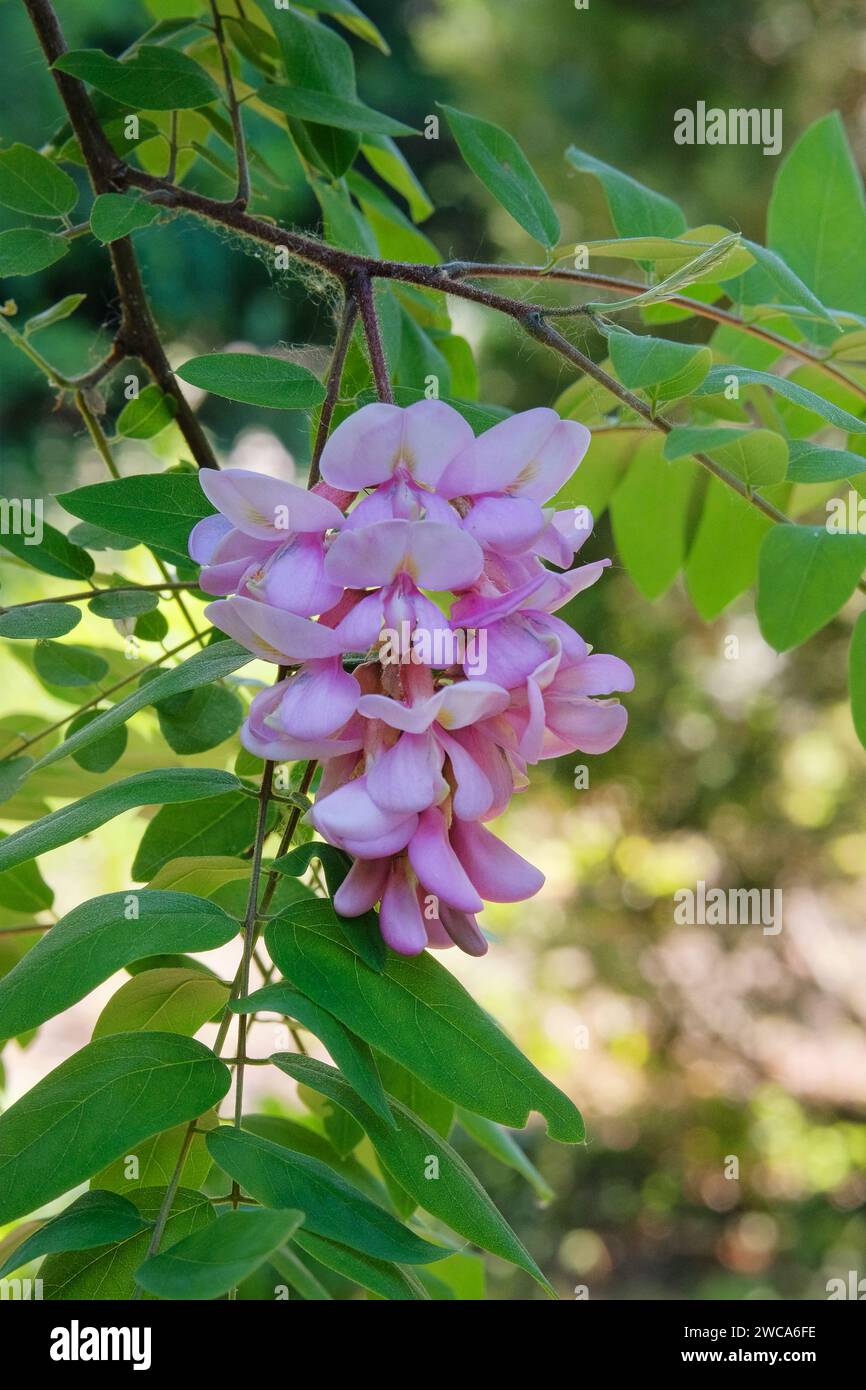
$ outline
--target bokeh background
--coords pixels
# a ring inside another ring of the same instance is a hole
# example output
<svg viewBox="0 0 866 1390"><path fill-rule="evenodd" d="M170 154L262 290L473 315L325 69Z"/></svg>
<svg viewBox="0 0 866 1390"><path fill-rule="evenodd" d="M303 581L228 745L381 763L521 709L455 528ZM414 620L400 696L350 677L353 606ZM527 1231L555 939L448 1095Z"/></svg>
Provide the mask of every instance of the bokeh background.
<svg viewBox="0 0 866 1390"><path fill-rule="evenodd" d="M851 729L845 694L846 624L835 622L801 651L780 659L761 642L747 596L709 627L699 621L679 584L653 607L634 592L603 520L591 544L615 565L573 612L587 641L626 657L638 676L627 737L613 753L591 762L589 788L574 788L574 758L542 766L508 818L506 836L546 870L548 885L536 901L486 914L497 939L486 961L447 963L584 1110L590 1137L586 1149L561 1149L533 1128L521 1139L557 1195L549 1204L467 1142L464 1152L565 1298L584 1285L592 1298L824 1298L828 1278L866 1275L866 821L863 755ZM367 102L416 123L441 100L496 121L517 135L561 212L564 238L602 237L608 229L601 199L563 161L571 142L676 198L693 223L719 222L760 239L776 162L753 147L676 147L672 111L693 104L781 107L786 151L809 121L838 106L861 164L866 160L866 17L856 1L594 0L581 12L568 0L365 0L395 50L391 59L355 43L360 89ZM297 279L277 281L247 249L187 219L136 234L147 283L172 362L229 345L327 344L333 327L328 306ZM3 494L41 496L104 476L91 445L26 360L0 341ZM424 229L446 257L535 259L533 246L472 178L445 135L404 146L438 208ZM58 367L81 370L106 344L115 302L105 254L85 238L62 263L13 287L22 312L43 308L73 290L88 291L82 310L39 340ZM558 363L522 343L497 317L458 303L454 319L478 352L482 399L515 408L551 403L570 378ZM57 99L19 0L0 2L0 127L4 139L40 144L60 119ZM225 460L290 476L306 472L307 421L209 399L201 412ZM123 886L144 823L138 813L43 861L61 913L90 895ZM672 893L702 878L712 884L783 889L784 928L675 926ZM8 1049L6 1103L86 1040L108 987L47 1027L30 1047ZM69 44L119 51L142 30L148 6L135 0L59 0ZM317 212L278 130L261 126L262 145L287 186L273 192L267 209L289 224L315 227ZM69 711L41 689L24 661L14 661L0 685L0 716L36 708L52 717ZM533 1298L525 1277L491 1260L488 1298ZM124 473L162 466L147 446L128 442L117 454ZM64 582L30 577L10 583L3 601L61 591ZM253 1069L260 1103L286 1104L289 1087ZM146 560L114 556L123 573L152 581ZM155 441L164 464L181 455L172 429ZM219 174L201 165L200 186L223 197L228 189ZM106 626L87 618L78 633L105 645ZM142 715L130 750L159 736ZM739 660L725 659L727 636L739 637Z"/></svg>

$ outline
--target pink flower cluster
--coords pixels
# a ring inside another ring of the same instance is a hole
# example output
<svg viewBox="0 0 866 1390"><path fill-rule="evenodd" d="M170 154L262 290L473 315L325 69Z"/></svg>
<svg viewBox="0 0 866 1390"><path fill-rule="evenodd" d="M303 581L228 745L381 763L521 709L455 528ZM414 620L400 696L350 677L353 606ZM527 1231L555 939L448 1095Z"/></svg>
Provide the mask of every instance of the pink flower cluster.
<svg viewBox="0 0 866 1390"><path fill-rule="evenodd" d="M597 579L609 560L568 568L592 526L588 517L542 506L574 472L589 444L589 430L542 407L509 417L476 438L464 418L444 402L423 400L406 408L371 403L347 419L332 433L321 458L322 482L310 491L247 470L201 471L202 488L219 511L194 527L189 552L202 566L201 587L220 598L206 609L211 621L261 659L297 669L254 698L242 736L245 748L268 760L318 759L325 767L310 822L325 840L349 853L354 863L334 901L342 916L359 916L379 902L381 932L390 946L406 955L455 943L473 956L487 949L475 917L487 901L510 902L529 898L541 888L543 875L486 828L527 784L527 765L568 752L602 753L625 732L627 713L616 699L594 699L633 687L631 669L615 656L597 654L553 612ZM351 673L343 667L347 653L364 654Z"/></svg>

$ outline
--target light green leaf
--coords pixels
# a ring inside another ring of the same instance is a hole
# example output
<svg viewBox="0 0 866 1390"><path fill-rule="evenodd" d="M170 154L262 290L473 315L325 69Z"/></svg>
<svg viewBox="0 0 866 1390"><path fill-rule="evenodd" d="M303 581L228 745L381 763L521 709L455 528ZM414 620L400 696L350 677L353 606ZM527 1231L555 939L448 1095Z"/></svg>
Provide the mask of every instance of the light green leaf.
<svg viewBox="0 0 866 1390"><path fill-rule="evenodd" d="M169 549L186 557L189 534L195 524L215 510L205 496L196 475L176 473L134 475L90 485L59 494L57 499L66 510L82 520L145 543Z"/></svg>
<svg viewBox="0 0 866 1390"><path fill-rule="evenodd" d="M28 914L33 914L50 908L54 900L54 892L45 882L36 863L30 862L0 874L0 905L12 911ZM0 840L5 839L7 832L1 831Z"/></svg>
<svg viewBox="0 0 866 1390"><path fill-rule="evenodd" d="M548 248L555 246L560 236L560 223L554 207L521 148L510 134L496 125L439 102L464 160L492 195L531 236Z"/></svg>
<svg viewBox="0 0 866 1390"><path fill-rule="evenodd" d="M118 1034L90 1043L60 1065L0 1116L0 1221L6 1222L32 1211L85 1180L106 1163L126 1153L138 1141L185 1120L196 1118L223 1098L232 1082L228 1068L198 1041L161 1033Z"/></svg>
<svg viewBox="0 0 866 1390"><path fill-rule="evenodd" d="M573 167L581 172L595 175L600 181L605 193L614 226L619 235L628 237L645 236L678 237L686 230L686 220L679 207L668 198L645 187L629 176L571 145L566 153L566 157Z"/></svg>
<svg viewBox="0 0 866 1390"><path fill-rule="evenodd" d="M689 551L685 572L688 591L701 617L710 622L736 597L752 585L756 577L758 554L762 539L773 523L746 500L716 478L710 476L706 481L706 493L699 523Z"/></svg>
<svg viewBox="0 0 866 1390"><path fill-rule="evenodd" d="M365 157L380 178L406 199L413 222L424 221L434 211L432 202L397 146L389 137L368 135L364 138L362 147Z"/></svg>
<svg viewBox="0 0 866 1390"><path fill-rule="evenodd" d="M145 889L132 893L116 892L98 897L77 907L54 925L1 982L0 987L0 1038L15 1036L64 1011L125 965L162 951L209 951L224 945L237 934L239 924L217 905L184 893Z"/></svg>
<svg viewBox="0 0 866 1390"><path fill-rule="evenodd" d="M11 639L53 638L64 636L81 621L81 612L72 605L58 602L47 602L16 606L0 614L0 637Z"/></svg>
<svg viewBox="0 0 866 1390"><path fill-rule="evenodd" d="M118 433L125 437L140 439L152 438L168 426L174 419L177 409L177 403L174 397L164 392L154 383L144 388L138 396L128 402L119 415L116 425Z"/></svg>
<svg viewBox="0 0 866 1390"><path fill-rule="evenodd" d="M357 1092L388 1125L393 1123L380 1079L369 1047L354 1035L334 1016L302 995L282 980L262 987L246 998L232 1001L230 1008L237 1014L261 1011L274 1012L295 1020L313 1033L325 1044L334 1061Z"/></svg>
<svg viewBox="0 0 866 1390"><path fill-rule="evenodd" d="M782 304L804 308L812 314L816 320L829 326L833 331L832 336L836 336L840 331L833 318L820 300L776 252L749 240L744 240L744 245L753 256L758 266L776 290L775 298Z"/></svg>
<svg viewBox="0 0 866 1390"><path fill-rule="evenodd" d="M712 365L711 348L643 335L614 331L609 334L608 342L611 361L618 377L628 388L649 390L659 399L672 399L693 393L707 375Z"/></svg>
<svg viewBox="0 0 866 1390"><path fill-rule="evenodd" d="M330 93L290 86L268 83L259 88L258 95L267 105L291 117L310 123L373 135L395 136L417 134L416 130L402 122L377 111L361 102L347 99Z"/></svg>
<svg viewBox="0 0 866 1390"><path fill-rule="evenodd" d="M136 1272L136 1278L141 1287L161 1298L179 1300L211 1300L219 1298L265 1263L270 1255L291 1239L303 1220L303 1213L295 1210L240 1209L225 1212L207 1226L179 1241L169 1250L158 1254L145 1261Z"/></svg>
<svg viewBox="0 0 866 1390"><path fill-rule="evenodd" d="M225 1005L229 994L229 986L198 971L181 968L158 968L137 974L123 985L105 1006L98 1018L92 1036L96 1038L118 1032L160 1031L192 1036Z"/></svg>
<svg viewBox="0 0 866 1390"><path fill-rule="evenodd" d="M0 232L0 276L32 275L48 267L64 257L70 249L70 241L60 235L33 228L16 228Z"/></svg>
<svg viewBox="0 0 866 1390"><path fill-rule="evenodd" d="M28 318L24 324L23 333L25 337L29 337L38 332L70 317L87 296L83 293L74 293L66 296L54 305Z"/></svg>
<svg viewBox="0 0 866 1390"><path fill-rule="evenodd" d="M0 151L0 205L31 215L55 218L68 214L78 201L78 190L72 178L49 159L24 144L15 143L9 149Z"/></svg>
<svg viewBox="0 0 866 1390"><path fill-rule="evenodd" d="M767 642L779 652L784 652L804 642L828 623L853 593L866 565L866 536L855 534L831 534L824 526L780 525L773 528L764 539L760 552L756 611L762 634Z"/></svg>
<svg viewBox="0 0 866 1390"><path fill-rule="evenodd" d="M47 1256L40 1269L45 1299L51 1301L131 1300L135 1292L134 1273L145 1257L151 1238L151 1230L146 1228L135 1236L85 1252L70 1252ZM180 1239L215 1220L215 1213L208 1198L201 1193L181 1187L176 1194L161 1243L162 1250L168 1250ZM165 1182L161 1186L142 1188L130 1192L130 1200L150 1226L156 1220L165 1194Z"/></svg>
<svg viewBox="0 0 866 1390"><path fill-rule="evenodd" d="M768 243L825 305L864 314L866 310L866 282L862 273L866 256L866 210L862 180L849 146L841 118L835 111L814 123L801 135L778 170L768 213Z"/></svg>
<svg viewBox="0 0 866 1390"><path fill-rule="evenodd" d="M695 476L695 466L688 460L670 463L662 457L661 439L654 437L642 442L630 462L624 477L612 498L610 508L616 546L622 561L641 593L650 600L658 599L669 587L685 561L687 517Z"/></svg>
<svg viewBox="0 0 866 1390"><path fill-rule="evenodd" d="M266 1206L284 1208L292 1204L305 1212L305 1226L312 1231L380 1259L425 1265L448 1253L417 1236L319 1160L281 1146L245 1131L223 1126L208 1136L207 1144L213 1160L248 1193Z"/></svg>
<svg viewBox="0 0 866 1390"><path fill-rule="evenodd" d="M131 108L152 111L182 110L203 106L217 99L219 92L214 82L201 67L184 53L166 46L141 45L130 59L120 62L98 49L86 49L67 52L55 61L54 68L78 78L102 93Z"/></svg>
<svg viewBox="0 0 866 1390"><path fill-rule="evenodd" d="M192 385L229 399L252 405L283 409L307 408L318 404L324 399L325 391L321 383L308 369L283 359L261 354L228 352L209 354L189 360L176 372L181 379Z"/></svg>
<svg viewBox="0 0 866 1390"><path fill-rule="evenodd" d="M810 390L798 385L790 379L777 376L772 373L737 365L719 364L711 368L695 393L698 397L723 393L732 379L738 382L740 388L750 385L762 386L783 396L792 402L816 413L842 430L853 433L866 433L866 419L859 419Z"/></svg>
<svg viewBox="0 0 866 1390"><path fill-rule="evenodd" d="M131 808L154 803L188 802L201 798L214 798L239 786L239 779L221 770L177 767L173 769L149 771L137 774L100 789L43 817L11 835L0 844L0 872L84 835Z"/></svg>
<svg viewBox="0 0 866 1390"><path fill-rule="evenodd" d="M756 488L777 483L785 478L788 462L788 446L786 440L775 431L764 429L728 429L721 427L684 426L674 428L666 438L664 449L665 456L673 460L688 454L707 453L749 487Z"/></svg>
<svg viewBox="0 0 866 1390"><path fill-rule="evenodd" d="M852 719L860 743L866 748L866 613L861 613L858 617L853 629L849 657L849 684Z"/></svg>
<svg viewBox="0 0 866 1390"><path fill-rule="evenodd" d="M60 1213L21 1243L0 1269L0 1279L30 1261L51 1253L85 1250L132 1237L150 1224L133 1204L118 1194L93 1190L84 1193Z"/></svg>
<svg viewBox="0 0 866 1390"><path fill-rule="evenodd" d="M388 1129L357 1096L336 1070L312 1058L289 1054L277 1054L270 1059L288 1075L316 1089L347 1110L364 1126L379 1158L399 1184L415 1197L421 1206L470 1241L522 1268L549 1293L553 1292L541 1271L464 1161L438 1134L393 1097L390 1102L397 1129ZM436 1159L438 1178L430 1178L431 1160Z"/></svg>
<svg viewBox="0 0 866 1390"><path fill-rule="evenodd" d="M91 1180L91 1188L116 1191L137 1201L141 1189L156 1187L165 1191L177 1167L182 1149L186 1148L187 1156L182 1166L181 1185L191 1189L202 1188L213 1165L205 1146L204 1132L196 1133L188 1144L187 1124L180 1124L157 1134L131 1147L121 1156L101 1169ZM205 1132L218 1124L216 1109L197 1117L196 1129Z"/></svg>
<svg viewBox="0 0 866 1390"><path fill-rule="evenodd" d="M252 659L249 652L232 641L217 643L198 652L175 668L163 672L153 680L144 684L116 705L102 713L86 727L82 728L44 756L34 767L41 769L103 737L124 723L140 709L172 696L218 680L245 665Z"/></svg>
<svg viewBox="0 0 866 1390"><path fill-rule="evenodd" d="M311 0L308 8L318 13L324 13L333 16L346 30L376 47L387 56L391 51L384 37L374 23L350 0Z"/></svg>
<svg viewBox="0 0 866 1390"><path fill-rule="evenodd" d="M496 1121L522 1127L534 1108L546 1116L551 1136L565 1142L581 1142L584 1136L582 1121L574 1104L530 1063L449 972L426 953L412 958L389 952L385 969L380 975L365 964L339 926L329 902L320 899L295 904L268 925L265 933L272 959L298 989L332 1013L368 1043L412 1071L431 1088L461 1104Z"/></svg>
<svg viewBox="0 0 866 1390"><path fill-rule="evenodd" d="M170 697L158 703L156 709L162 734L169 746L177 753L188 754L206 751L225 741L236 733L244 718L244 707L236 694L225 686L216 683Z"/></svg>

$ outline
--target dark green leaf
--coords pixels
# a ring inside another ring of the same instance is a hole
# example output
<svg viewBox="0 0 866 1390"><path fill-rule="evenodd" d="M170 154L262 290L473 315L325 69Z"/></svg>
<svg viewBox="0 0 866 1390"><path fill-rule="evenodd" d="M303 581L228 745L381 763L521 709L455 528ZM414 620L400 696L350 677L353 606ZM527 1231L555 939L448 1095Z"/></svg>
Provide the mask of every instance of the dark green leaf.
<svg viewBox="0 0 866 1390"><path fill-rule="evenodd" d="M36 864L29 862L0 874L0 905L13 911L31 914L50 908L54 900L53 890L46 884ZM0 832L0 840L6 837L6 832Z"/></svg>
<svg viewBox="0 0 866 1390"><path fill-rule="evenodd" d="M426 1300L429 1296L414 1273L324 1238L304 1230L296 1232L293 1243L321 1264L389 1301Z"/></svg>
<svg viewBox="0 0 866 1390"><path fill-rule="evenodd" d="M308 369L283 359L261 354L229 352L209 354L192 359L177 370L177 375L190 384L229 399L253 405L281 409L306 408L319 404L324 398L325 392L321 383Z"/></svg>
<svg viewBox="0 0 866 1390"><path fill-rule="evenodd" d="M197 476L183 473L135 475L79 488L59 495L57 499L67 511L85 521L150 545L160 546L186 557L189 534L195 524L215 510L203 493Z"/></svg>
<svg viewBox="0 0 866 1390"><path fill-rule="evenodd" d="M350 858L342 851L326 843L314 841L296 846L286 854L274 860L273 867L280 873L294 877L302 875L308 869L312 859L318 859L322 867L329 894L333 898L347 875L351 866ZM379 973L385 965L386 948L379 929L377 913L371 911L359 917L346 919L334 912L335 918L361 958L368 966Z"/></svg>
<svg viewBox="0 0 866 1390"><path fill-rule="evenodd" d="M33 661L36 672L48 684L63 687L84 687L96 684L103 678L109 669L108 664L103 658L85 648L65 643L42 640L34 648Z"/></svg>
<svg viewBox="0 0 866 1390"><path fill-rule="evenodd" d="M241 1130L223 1126L209 1135L206 1143L214 1161L250 1195L269 1207L285 1208L293 1206L305 1212L305 1226L312 1231L383 1260L425 1264L443 1257L448 1252L420 1238L320 1161Z"/></svg>
<svg viewBox="0 0 866 1390"><path fill-rule="evenodd" d="M330 94L349 100L356 100L356 87L353 55L350 47L337 33L308 16L299 13L293 8L276 10L267 0L259 0L260 6L274 29L289 84ZM303 157L329 175L340 178L355 159L361 138L356 133L313 124L309 125L289 119L290 129Z"/></svg>
<svg viewBox="0 0 866 1390"><path fill-rule="evenodd" d="M104 94L132 108L154 111L196 108L216 100L219 95L218 89L207 73L195 62L183 53L168 47L143 44L126 62L120 62L98 49L85 49L64 53L52 66L80 79Z"/></svg>
<svg viewBox="0 0 866 1390"><path fill-rule="evenodd" d="M123 726L118 726L72 754L74 761L86 771L100 773L108 771L124 754L128 739L127 729ZM67 726L66 737L70 738L100 718L103 711L93 709L84 711L72 719Z"/></svg>
<svg viewBox="0 0 866 1390"><path fill-rule="evenodd" d="M852 716L854 727L861 744L866 748L866 614L862 613L858 617L852 634L849 658L849 686Z"/></svg>
<svg viewBox="0 0 866 1390"><path fill-rule="evenodd" d="M373 1046L413 1072L431 1088L474 1111L511 1126L523 1126L533 1108L546 1115L551 1136L565 1142L582 1142L584 1134L581 1118L573 1103L534 1067L448 971L426 953L412 959L389 952L385 970L380 975L366 966L339 926L329 902L320 899L296 904L267 926L266 937L273 960L294 985Z"/></svg>
<svg viewBox="0 0 866 1390"><path fill-rule="evenodd" d="M179 1300L216 1300L261 1266L273 1252L289 1241L303 1220L303 1213L296 1210L241 1209L223 1213L212 1223L175 1244L171 1249L146 1260L136 1273L137 1282L145 1289L161 1298Z"/></svg>
<svg viewBox="0 0 866 1390"><path fill-rule="evenodd" d="M236 733L244 718L244 707L236 695L226 687L218 684L211 685L170 697L156 706L161 731L166 741L175 752L186 754L206 751L225 741Z"/></svg>
<svg viewBox="0 0 866 1390"><path fill-rule="evenodd" d="M553 247L560 237L560 222L548 196L520 147L511 135L494 124L440 103L464 160L494 197L530 235L547 247Z"/></svg>
<svg viewBox="0 0 866 1390"><path fill-rule="evenodd" d="M70 241L60 235L33 228L17 228L0 232L0 276L32 275L50 266L65 256L70 248Z"/></svg>
<svg viewBox="0 0 866 1390"><path fill-rule="evenodd" d="M629 388L649 390L660 399L672 399L693 393L706 376L712 364L712 352L708 347L617 331L609 334L608 343L612 364L620 380Z"/></svg>
<svg viewBox="0 0 866 1390"><path fill-rule="evenodd" d="M852 451L832 448L807 441L798 440L789 442L789 466L787 475L789 480L800 483L821 483L851 478L866 471L866 458Z"/></svg>
<svg viewBox="0 0 866 1390"><path fill-rule="evenodd" d="M566 158L578 171L595 175L602 184L616 231L622 237L650 236L677 237L686 230L686 220L680 209L672 200L647 188L626 174L580 150L572 145L566 152Z"/></svg>
<svg viewBox="0 0 866 1390"><path fill-rule="evenodd" d="M124 619L152 611L158 606L159 600L157 593L137 589L119 588L98 595L89 601L89 609L97 616L108 619Z"/></svg>
<svg viewBox="0 0 866 1390"><path fill-rule="evenodd" d="M247 998L231 1001L232 1012L247 1013L263 1010L276 1013L295 1020L312 1032L324 1043L336 1064L356 1091L387 1124L393 1123L380 1079L369 1047L349 1031L337 1018L293 989L285 981L263 986Z"/></svg>
<svg viewBox="0 0 866 1390"><path fill-rule="evenodd" d="M163 806L149 823L137 851L132 868L132 878L143 881L150 880L163 865L178 856L213 855L230 855L242 853L254 841L258 803L255 798L234 792L220 796L214 796L198 806ZM276 807L272 805L267 824L271 827L276 813Z"/></svg>
<svg viewBox="0 0 866 1390"><path fill-rule="evenodd" d="M269 83L259 89L258 96L269 106L279 110L291 117L315 124L368 134L394 136L418 134L413 128L362 103L326 92Z"/></svg>
<svg viewBox="0 0 866 1390"><path fill-rule="evenodd" d="M0 614L0 637L21 639L40 638L54 638L66 635L80 622L81 612L71 604L47 602L18 606Z"/></svg>
<svg viewBox="0 0 866 1390"><path fill-rule="evenodd" d="M54 305L32 316L26 320L23 331L25 337L29 337L71 316L87 296L83 293L74 293L66 296Z"/></svg>
<svg viewBox="0 0 866 1390"><path fill-rule="evenodd" d="M853 433L866 433L866 420L858 418L810 390L798 385L790 379L777 376L772 373L736 365L720 364L711 368L695 393L698 397L723 393L732 377L740 386L759 385L780 394L797 405L816 413L842 430Z"/></svg>
<svg viewBox="0 0 866 1390"><path fill-rule="evenodd" d="M45 816L11 835L0 846L0 871L39 855L88 833L127 810L142 805L192 801L202 798L215 798L239 786L238 778L218 769L178 768L148 771L134 775L98 790Z"/></svg>
<svg viewBox="0 0 866 1390"><path fill-rule="evenodd" d="M161 1033L118 1034L92 1042L61 1064L0 1116L0 1221L8 1222L37 1208L85 1180L106 1163L126 1153L138 1141L185 1120L196 1118L223 1098L232 1080L227 1067L208 1049L194 1040Z"/></svg>
<svg viewBox="0 0 866 1390"><path fill-rule="evenodd" d="M41 539L37 545L22 531L15 532L3 530L0 534L0 545L33 568L56 577L78 579L88 579L94 572L94 562L87 552L71 542L55 527L43 522Z"/></svg>
<svg viewBox="0 0 866 1390"><path fill-rule="evenodd" d="M778 651L783 652L801 644L828 623L852 594L866 566L866 536L857 534L831 534L823 526L777 525L766 535L760 551L756 610L762 634L767 642Z"/></svg>
<svg viewBox="0 0 866 1390"><path fill-rule="evenodd" d="M163 951L208 951L224 945L238 933L238 923L215 904L185 893L145 889L129 893L112 893L94 899L74 909L58 922L0 983L0 1038L15 1036L65 1010L126 964Z"/></svg>
<svg viewBox="0 0 866 1390"><path fill-rule="evenodd" d="M505 1166L517 1172L525 1179L541 1202L547 1203L553 1200L555 1192L528 1157L518 1142L509 1131L478 1115L458 1108L457 1118L460 1125L478 1144Z"/></svg>
<svg viewBox="0 0 866 1390"><path fill-rule="evenodd" d="M133 1236L150 1224L133 1204L120 1195L110 1192L95 1190L84 1193L59 1214L47 1222L19 1245L0 1269L0 1279L30 1261L50 1253L86 1250Z"/></svg>

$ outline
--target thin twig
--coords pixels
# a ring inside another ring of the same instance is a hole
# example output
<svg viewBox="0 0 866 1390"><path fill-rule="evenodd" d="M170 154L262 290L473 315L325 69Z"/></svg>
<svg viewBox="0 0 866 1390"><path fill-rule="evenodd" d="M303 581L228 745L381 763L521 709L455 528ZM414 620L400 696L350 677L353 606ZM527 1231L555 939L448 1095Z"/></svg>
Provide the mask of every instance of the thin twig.
<svg viewBox="0 0 866 1390"><path fill-rule="evenodd" d="M220 55L226 91L227 102L232 126L237 170L237 188L234 204L241 208L245 208L250 200L251 191L249 171L243 127L242 115L237 99L225 39L221 15L216 0L210 0L210 7L214 23L214 31Z"/></svg>
<svg viewBox="0 0 866 1390"><path fill-rule="evenodd" d="M353 295L347 294L344 301L337 337L335 342L327 380L326 396L321 408L308 479L308 487L313 487L320 479L319 463L326 443L339 393L345 361L358 313L358 301Z"/></svg>

